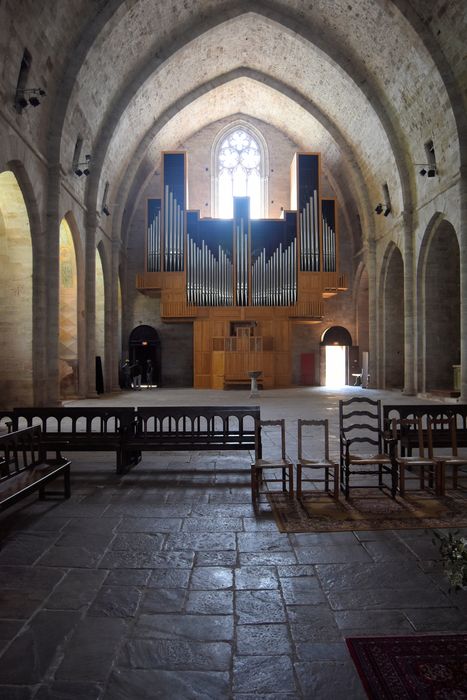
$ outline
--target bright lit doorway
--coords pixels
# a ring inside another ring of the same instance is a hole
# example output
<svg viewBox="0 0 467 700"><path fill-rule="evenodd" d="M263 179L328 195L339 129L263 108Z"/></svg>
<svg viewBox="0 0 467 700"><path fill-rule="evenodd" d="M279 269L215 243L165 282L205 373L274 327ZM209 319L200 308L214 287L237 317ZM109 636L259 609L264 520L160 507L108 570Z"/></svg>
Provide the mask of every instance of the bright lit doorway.
<svg viewBox="0 0 467 700"><path fill-rule="evenodd" d="M325 360L326 364L325 381L325 386L330 387L343 387L346 383L346 346L329 345L325 347Z"/></svg>

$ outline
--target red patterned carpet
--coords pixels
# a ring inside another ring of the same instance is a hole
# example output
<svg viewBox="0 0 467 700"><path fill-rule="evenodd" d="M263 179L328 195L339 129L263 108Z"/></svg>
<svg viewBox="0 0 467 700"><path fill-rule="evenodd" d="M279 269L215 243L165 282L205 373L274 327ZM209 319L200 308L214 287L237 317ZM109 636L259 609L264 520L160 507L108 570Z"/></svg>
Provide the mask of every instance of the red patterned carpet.
<svg viewBox="0 0 467 700"><path fill-rule="evenodd" d="M348 638L346 642L363 684L370 700L467 700L467 634L456 635L441 635L394 637L372 637Z"/></svg>
<svg viewBox="0 0 467 700"><path fill-rule="evenodd" d="M401 498L394 499L378 490L372 491L355 489L348 502L342 497L337 501L325 495L310 496L300 502L296 499L291 499L281 493L269 493L268 497L279 531L287 533L298 532L328 532L357 530L413 529L454 528L467 527L467 504L466 491L452 491L448 496L437 498L428 492L421 492Z"/></svg>

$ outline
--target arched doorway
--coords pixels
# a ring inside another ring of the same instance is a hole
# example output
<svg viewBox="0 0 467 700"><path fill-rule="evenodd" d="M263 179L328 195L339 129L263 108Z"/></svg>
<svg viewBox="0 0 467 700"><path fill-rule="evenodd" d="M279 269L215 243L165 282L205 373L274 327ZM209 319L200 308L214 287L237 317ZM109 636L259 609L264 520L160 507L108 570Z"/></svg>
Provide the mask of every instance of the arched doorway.
<svg viewBox="0 0 467 700"><path fill-rule="evenodd" d="M343 326L334 326L327 329L323 334L321 340L321 383L328 387L344 386L348 381L348 348L352 346L352 339L350 334Z"/></svg>
<svg viewBox="0 0 467 700"><path fill-rule="evenodd" d="M28 213L21 189L13 172L7 171L0 174L0 313L0 351L2 359L0 366L0 382L2 389L0 393L0 406L8 409L16 405L33 404L33 316L32 312L33 296L33 266L32 245Z"/></svg>
<svg viewBox="0 0 467 700"><path fill-rule="evenodd" d="M60 224L60 275L59 298L59 374L60 396L63 399L79 395L78 376L78 287L76 254L73 237L68 221L64 217Z"/></svg>
<svg viewBox="0 0 467 700"><path fill-rule="evenodd" d="M142 380L142 384L146 384L146 373L145 368L148 359L151 360L154 370L153 383L159 387L161 384L161 353L159 337L157 332L153 327L146 325L139 325L131 332L129 340L129 355L130 365L138 361L143 369Z"/></svg>
<svg viewBox="0 0 467 700"><path fill-rule="evenodd" d="M394 388L403 389L404 384L404 268L402 256L399 248L393 246L387 258L387 265L383 283L384 313L384 386L389 389Z"/></svg>
<svg viewBox="0 0 467 700"><path fill-rule="evenodd" d="M422 313L424 337L422 341L424 362L422 389L429 392L434 391L450 392L454 389L453 365L459 365L460 361L460 253L458 241L454 228L449 222L443 219L428 236L422 262L422 290L423 308Z"/></svg>

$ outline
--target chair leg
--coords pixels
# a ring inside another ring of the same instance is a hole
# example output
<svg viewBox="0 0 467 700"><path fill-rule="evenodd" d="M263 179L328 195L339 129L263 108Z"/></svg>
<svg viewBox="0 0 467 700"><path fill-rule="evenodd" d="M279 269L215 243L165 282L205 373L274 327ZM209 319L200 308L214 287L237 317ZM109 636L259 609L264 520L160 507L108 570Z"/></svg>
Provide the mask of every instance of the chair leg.
<svg viewBox="0 0 467 700"><path fill-rule="evenodd" d="M289 497L292 498L293 496L293 466L291 466L288 468L289 472Z"/></svg>
<svg viewBox="0 0 467 700"><path fill-rule="evenodd" d="M339 470L337 466L337 465L333 468L334 472L334 497L337 501L339 497Z"/></svg>
<svg viewBox="0 0 467 700"><path fill-rule="evenodd" d="M396 465L393 464L391 468L391 477L392 483L391 494L393 499L395 499L397 494L398 478L398 471Z"/></svg>
<svg viewBox="0 0 467 700"><path fill-rule="evenodd" d="M297 465L296 484L297 494L297 498L301 499L302 493L302 479L301 466Z"/></svg>
<svg viewBox="0 0 467 700"><path fill-rule="evenodd" d="M399 492L401 497L405 497L405 464L400 464L399 467Z"/></svg>
<svg viewBox="0 0 467 700"><path fill-rule="evenodd" d="M251 485L252 499L254 502L257 498L258 494L258 488L256 471L254 467L251 467Z"/></svg>
<svg viewBox="0 0 467 700"><path fill-rule="evenodd" d="M345 465L343 471L343 487L345 498L347 501L349 499L350 483L349 485L350 475L350 470L348 465Z"/></svg>
<svg viewBox="0 0 467 700"><path fill-rule="evenodd" d="M283 492L287 492L286 473L286 468L282 468L282 490Z"/></svg>

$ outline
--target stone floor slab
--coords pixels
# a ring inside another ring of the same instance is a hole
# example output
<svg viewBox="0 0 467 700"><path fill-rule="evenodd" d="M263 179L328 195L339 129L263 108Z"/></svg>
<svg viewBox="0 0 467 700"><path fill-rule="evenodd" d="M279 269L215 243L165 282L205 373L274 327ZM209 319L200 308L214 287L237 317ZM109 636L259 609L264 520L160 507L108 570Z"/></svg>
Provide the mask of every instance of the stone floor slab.
<svg viewBox="0 0 467 700"><path fill-rule="evenodd" d="M226 641L230 642L233 638L233 616L203 615L161 614L141 615L132 632L133 637L174 640L188 640L205 642L218 641Z"/></svg>
<svg viewBox="0 0 467 700"><path fill-rule="evenodd" d="M226 642L197 642L182 640L158 640L137 639L129 641L121 653L118 663L119 667L126 667L138 669L150 669L210 671L228 671L231 665L232 649L231 644Z"/></svg>
<svg viewBox="0 0 467 700"><path fill-rule="evenodd" d="M296 689L292 664L289 656L238 656L234 659L233 680L233 688L235 693L243 693L248 692L257 694L274 692L281 694L294 693Z"/></svg>
<svg viewBox="0 0 467 700"><path fill-rule="evenodd" d="M243 625L239 624L237 628L237 636L236 651L238 655L244 655L248 656L257 655L263 656L280 655L289 655L293 652L287 624L273 624Z"/></svg>
<svg viewBox="0 0 467 700"><path fill-rule="evenodd" d="M228 697L230 688L229 674L225 672L175 671L132 670L116 670L112 675L108 689L102 700L148 700L148 689L150 689L151 700L165 700L172 698L179 700L217 700Z"/></svg>

